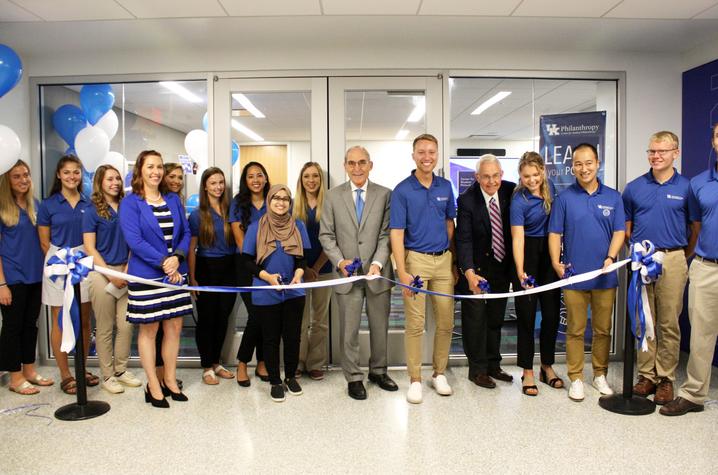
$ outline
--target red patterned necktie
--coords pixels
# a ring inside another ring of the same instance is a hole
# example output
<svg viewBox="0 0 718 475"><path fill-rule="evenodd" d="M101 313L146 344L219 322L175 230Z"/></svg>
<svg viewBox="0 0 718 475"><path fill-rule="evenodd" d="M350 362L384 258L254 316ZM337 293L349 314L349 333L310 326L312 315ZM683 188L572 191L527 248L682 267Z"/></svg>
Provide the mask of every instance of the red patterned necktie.
<svg viewBox="0 0 718 475"><path fill-rule="evenodd" d="M489 210L492 234L492 251L493 249L495 259L500 262L505 258L505 251L502 222L500 212L495 200L492 196L489 203Z"/></svg>

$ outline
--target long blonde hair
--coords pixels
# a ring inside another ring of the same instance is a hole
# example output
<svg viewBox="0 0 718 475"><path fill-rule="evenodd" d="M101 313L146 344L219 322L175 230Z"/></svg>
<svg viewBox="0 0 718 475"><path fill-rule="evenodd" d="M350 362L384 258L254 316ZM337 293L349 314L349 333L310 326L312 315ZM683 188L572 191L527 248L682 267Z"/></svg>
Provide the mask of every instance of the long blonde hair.
<svg viewBox="0 0 718 475"><path fill-rule="evenodd" d="M310 167L315 167L317 170L320 178L320 182L317 193L317 197L316 214L315 218L317 222L320 220L324 197L325 190L324 187L324 173L318 162L306 162L301 169L297 183L296 191L295 195L296 197L293 209L293 217L302 221L306 224L308 216L308 210L309 208L307 195L302 180L303 173Z"/></svg>
<svg viewBox="0 0 718 475"><path fill-rule="evenodd" d="M109 210L110 206L106 199L102 189L102 183L108 170L116 171L121 178L121 173L113 166L106 164L97 168L93 181L93 186L91 198L92 203L95 205L98 216L109 221L111 215ZM121 187L118 197L118 206L124 195L124 191Z"/></svg>
<svg viewBox="0 0 718 475"><path fill-rule="evenodd" d="M549 214L551 209L553 198L545 169L545 164L543 159L540 154L530 151L523 154L519 162L518 169L520 174L522 169L527 166L535 166L543 176L543 180L540 186L539 193L544 201L544 207L546 214ZM519 193L526 189L520 179L514 193Z"/></svg>
<svg viewBox="0 0 718 475"><path fill-rule="evenodd" d="M26 168L29 174L31 174L30 166L22 160L18 160L10 170L0 176L0 219L6 227L12 227L18 225L20 214L20 209L16 202L11 188L9 175L13 169L21 166ZM30 185L27 192L25 193L26 211L33 226L36 224L36 215L33 186L32 180L30 180Z"/></svg>
<svg viewBox="0 0 718 475"><path fill-rule="evenodd" d="M219 174L224 178L224 173L220 168L214 167L210 167L203 172L201 179L199 194L199 209L200 219L199 242L202 247L210 247L216 242L216 238L213 219L211 213L211 207L206 185L208 180L212 175ZM234 243L231 230L228 220L229 210L229 195L225 179L225 189L219 200L221 212L221 216L224 224L224 233L226 244Z"/></svg>

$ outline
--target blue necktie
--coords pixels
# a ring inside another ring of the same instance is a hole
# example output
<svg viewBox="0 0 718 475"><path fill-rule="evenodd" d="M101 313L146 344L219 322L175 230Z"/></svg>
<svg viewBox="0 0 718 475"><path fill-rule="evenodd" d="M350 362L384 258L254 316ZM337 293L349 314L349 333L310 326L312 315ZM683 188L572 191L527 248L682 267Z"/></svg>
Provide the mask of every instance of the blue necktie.
<svg viewBox="0 0 718 475"><path fill-rule="evenodd" d="M355 190L357 194L356 203L356 212L357 222L361 224L361 220L364 206L364 201L362 197L362 195L363 189L359 188Z"/></svg>

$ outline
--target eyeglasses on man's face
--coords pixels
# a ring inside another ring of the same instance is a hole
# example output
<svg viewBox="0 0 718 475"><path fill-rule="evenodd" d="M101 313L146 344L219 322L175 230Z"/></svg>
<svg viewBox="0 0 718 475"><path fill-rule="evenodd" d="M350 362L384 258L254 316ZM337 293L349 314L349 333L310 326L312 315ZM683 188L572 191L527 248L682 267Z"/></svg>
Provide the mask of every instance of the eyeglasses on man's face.
<svg viewBox="0 0 718 475"><path fill-rule="evenodd" d="M646 153L650 156L657 155L661 157L665 156L670 152L677 150L677 148L674 148L670 149L661 149L663 150L655 149L650 149L646 150Z"/></svg>

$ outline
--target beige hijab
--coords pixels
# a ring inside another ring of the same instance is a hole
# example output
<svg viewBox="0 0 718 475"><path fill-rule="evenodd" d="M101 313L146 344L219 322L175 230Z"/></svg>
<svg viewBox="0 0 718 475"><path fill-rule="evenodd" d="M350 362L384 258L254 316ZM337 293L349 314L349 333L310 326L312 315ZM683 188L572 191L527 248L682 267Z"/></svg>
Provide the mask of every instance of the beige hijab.
<svg viewBox="0 0 718 475"><path fill-rule="evenodd" d="M281 242L281 246L286 254L296 256L303 256L303 248L301 235L297 227L290 211L282 215L277 214L272 211L270 204L272 197L283 189L291 199L291 193L287 186L281 184L272 186L269 191L266 198L266 214L260 218L258 225L257 240L257 254L256 263L260 264L277 249L277 241Z"/></svg>

